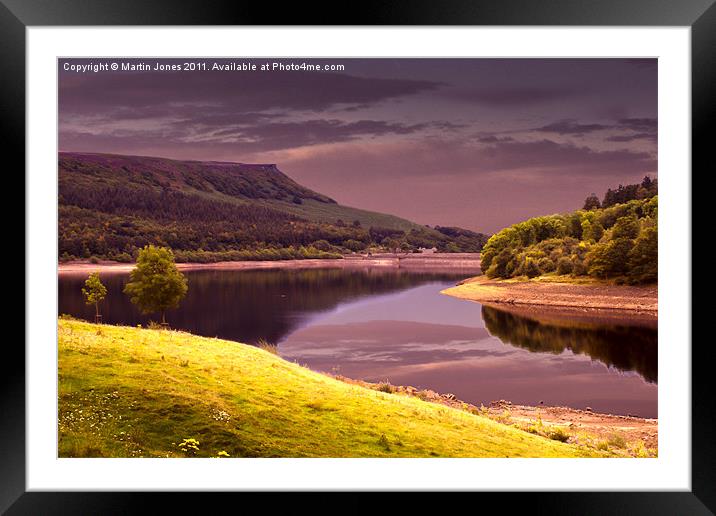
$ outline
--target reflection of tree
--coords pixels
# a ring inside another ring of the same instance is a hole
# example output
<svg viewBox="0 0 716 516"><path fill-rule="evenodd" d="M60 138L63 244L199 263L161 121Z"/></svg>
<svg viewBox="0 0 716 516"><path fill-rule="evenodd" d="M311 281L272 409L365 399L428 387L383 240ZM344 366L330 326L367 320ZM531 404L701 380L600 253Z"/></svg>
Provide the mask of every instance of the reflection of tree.
<svg viewBox="0 0 716 516"><path fill-rule="evenodd" d="M535 352L560 354L566 349L576 354L584 354L607 365L622 371L636 371L646 380L652 383L657 383L657 330L648 328L616 325L595 325L591 327L571 327L546 324L537 320L523 317L487 306L482 306L482 316L488 331L503 342Z"/></svg>
<svg viewBox="0 0 716 516"><path fill-rule="evenodd" d="M433 281L462 279L466 275L398 271L394 270L366 269L348 270L334 269L274 270L235 271L206 270L186 272L190 288L187 296L173 318L173 326L202 335L255 343L260 338L277 343L313 314L333 309L339 304L366 296L400 291ZM110 314L106 319L107 323L134 325L147 322L148 318L137 311L121 291L129 276L122 274L102 275L108 291L106 303ZM81 292L83 277L60 277L59 286L59 312L90 319L94 313L84 305Z"/></svg>

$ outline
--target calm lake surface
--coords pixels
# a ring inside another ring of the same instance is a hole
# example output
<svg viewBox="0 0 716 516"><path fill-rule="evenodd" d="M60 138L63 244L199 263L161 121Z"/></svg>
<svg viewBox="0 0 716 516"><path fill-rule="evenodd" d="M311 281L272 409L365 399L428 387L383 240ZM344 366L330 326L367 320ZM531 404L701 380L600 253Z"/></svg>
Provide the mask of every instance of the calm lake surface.
<svg viewBox="0 0 716 516"><path fill-rule="evenodd" d="M166 314L171 326L201 335L253 343L261 339L277 344L282 357L321 371L369 381L382 381L455 394L459 399L476 404L502 399L521 404L565 405L577 408L589 407L599 412L657 417L657 330L636 326L552 325L440 294L440 291L471 275L476 271L436 273L378 269L353 270L317 269L310 270L188 271L189 291L180 308ZM128 274L101 274L109 293L101 309L106 323L134 325L148 323L122 292ZM59 280L59 312L93 321L94 307L85 306L81 291L85 276L63 274Z"/></svg>

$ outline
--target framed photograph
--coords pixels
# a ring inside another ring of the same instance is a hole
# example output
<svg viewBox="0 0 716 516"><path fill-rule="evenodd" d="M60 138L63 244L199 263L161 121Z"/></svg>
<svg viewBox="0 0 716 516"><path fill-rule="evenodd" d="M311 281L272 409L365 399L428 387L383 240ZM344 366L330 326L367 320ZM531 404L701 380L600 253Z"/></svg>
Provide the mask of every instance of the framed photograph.
<svg viewBox="0 0 716 516"><path fill-rule="evenodd" d="M9 130L6 147L25 171L25 350L13 349L3 381L0 509L8 514L129 513L163 492L342 491L409 491L530 492L516 501L550 514L711 514L715 507L708 351L691 344L692 169L706 161L706 121L714 110L716 9L712 1L662 2L462 2L365 5L348 20L303 5L277 13L220 2L208 6L194 2L2 2L0 9L3 78L0 99Z"/></svg>

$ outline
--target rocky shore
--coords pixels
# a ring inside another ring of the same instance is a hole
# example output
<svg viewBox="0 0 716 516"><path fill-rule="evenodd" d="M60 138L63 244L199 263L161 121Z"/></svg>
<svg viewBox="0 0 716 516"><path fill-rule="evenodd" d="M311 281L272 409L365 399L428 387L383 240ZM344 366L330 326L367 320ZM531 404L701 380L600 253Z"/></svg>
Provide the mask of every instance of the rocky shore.
<svg viewBox="0 0 716 516"><path fill-rule="evenodd" d="M335 376L338 380L383 392L417 397L426 401L440 404L490 418L501 423L511 425L526 431L561 441L579 444L601 450L607 450L626 457L655 457L658 453L658 420L628 415L620 415L597 413L587 406L584 410L567 407L551 406L530 406L514 404L505 400L496 400L486 405L476 406L458 399L454 394L448 393L443 394L427 389L420 389L410 386L395 386L388 383L373 383L351 379L341 376Z"/></svg>
<svg viewBox="0 0 716 516"><path fill-rule="evenodd" d="M656 285L640 286L604 284L600 283L571 283L555 281L525 280L495 280L480 275L464 281L454 287L446 289L442 293L455 297L493 305L497 307L524 306L535 306L562 309L575 309L620 312L630 317L639 317L656 318L658 311L658 289Z"/></svg>

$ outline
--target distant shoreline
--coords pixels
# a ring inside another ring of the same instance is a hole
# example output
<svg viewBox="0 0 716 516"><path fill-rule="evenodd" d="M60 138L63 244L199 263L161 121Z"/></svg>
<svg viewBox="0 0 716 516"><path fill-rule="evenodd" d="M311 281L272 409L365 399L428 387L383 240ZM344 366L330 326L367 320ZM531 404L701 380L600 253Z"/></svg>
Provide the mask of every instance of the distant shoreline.
<svg viewBox="0 0 716 516"><path fill-rule="evenodd" d="M341 259L320 259L257 261L237 261L206 263L176 263L179 270L235 270L280 269L355 268L374 268L424 270L435 271L466 270L466 276L480 270L480 253L426 253L424 254L386 254L347 256ZM109 273L128 273L135 267L135 263L125 263L106 261L91 263L87 260L58 263L58 274L88 274L92 272Z"/></svg>
<svg viewBox="0 0 716 516"><path fill-rule="evenodd" d="M626 317L656 318L658 313L658 289L656 285L639 286L592 283L580 284L552 281L518 280L493 280L481 275L469 279L456 286L443 290L442 293L455 297L474 301L504 309L521 307L546 307L553 310L610 311L621 314Z"/></svg>

